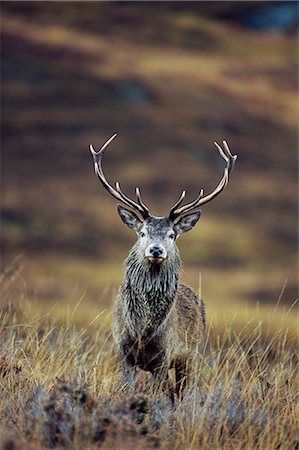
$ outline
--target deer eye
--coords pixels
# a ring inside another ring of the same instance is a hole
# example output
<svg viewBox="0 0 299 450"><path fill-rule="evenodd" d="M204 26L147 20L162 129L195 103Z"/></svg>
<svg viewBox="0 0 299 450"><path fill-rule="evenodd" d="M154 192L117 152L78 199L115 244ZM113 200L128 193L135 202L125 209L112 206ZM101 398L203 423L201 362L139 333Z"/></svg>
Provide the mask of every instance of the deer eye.
<svg viewBox="0 0 299 450"><path fill-rule="evenodd" d="M140 233L140 237L145 237L145 233L141 231Z"/></svg>

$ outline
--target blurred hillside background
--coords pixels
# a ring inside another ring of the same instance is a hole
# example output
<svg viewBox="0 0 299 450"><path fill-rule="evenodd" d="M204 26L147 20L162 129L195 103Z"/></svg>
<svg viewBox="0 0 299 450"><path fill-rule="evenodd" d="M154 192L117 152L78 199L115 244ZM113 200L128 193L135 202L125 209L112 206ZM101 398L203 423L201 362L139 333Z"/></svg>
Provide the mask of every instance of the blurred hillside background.
<svg viewBox="0 0 299 450"><path fill-rule="evenodd" d="M98 149L114 132L118 133L104 159L105 173L111 182L119 180L124 191L133 196L135 186L141 187L144 200L154 214L166 214L183 189L187 189L188 200L194 199L201 187L210 192L222 176L224 165L212 142L226 139L239 158L229 185L221 196L205 206L198 226L178 241L184 264L183 280L198 288L200 279L209 314L228 312L231 318L239 306L271 308L279 301L281 307L289 308L297 296L297 226L298 70L297 63L298 3L293 2L26 2L1 2L2 28L2 107L1 270L8 271L22 266L10 288L13 294L29 299L46 313L55 305L76 305L81 298L85 305L76 321L84 320L84 316L111 306L114 293L122 277L122 263L136 236L124 227L116 213L116 203L100 185L94 173L89 143Z"/></svg>

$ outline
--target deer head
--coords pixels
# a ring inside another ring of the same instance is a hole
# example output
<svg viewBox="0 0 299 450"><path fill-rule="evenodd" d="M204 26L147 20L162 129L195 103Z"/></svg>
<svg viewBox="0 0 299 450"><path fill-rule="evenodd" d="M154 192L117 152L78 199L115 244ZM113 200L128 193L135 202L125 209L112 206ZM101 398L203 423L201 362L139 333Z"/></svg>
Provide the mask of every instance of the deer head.
<svg viewBox="0 0 299 450"><path fill-rule="evenodd" d="M119 204L118 207L118 212L122 220L128 227L136 232L138 236L138 249L140 254L140 258L152 264L163 264L175 249L175 241L179 235L192 229L199 219L201 214L201 210L193 211L197 208L213 199L222 192L228 183L230 174L233 168L238 155L232 155L226 141L223 141L223 149L218 143L214 142L220 154L226 162L223 176L214 190L209 195L204 195L203 189L200 190L199 194L195 200L182 206L187 191L183 190L178 200L171 208L168 216L158 217L151 215L148 208L142 200L139 188L135 188L137 201L134 201L122 192L119 181L115 183L115 188L108 182L104 174L102 166L102 158L109 144L118 134L114 134L102 147L97 153L91 144L90 149L94 160L95 172L105 189L115 198L130 208L128 209Z"/></svg>

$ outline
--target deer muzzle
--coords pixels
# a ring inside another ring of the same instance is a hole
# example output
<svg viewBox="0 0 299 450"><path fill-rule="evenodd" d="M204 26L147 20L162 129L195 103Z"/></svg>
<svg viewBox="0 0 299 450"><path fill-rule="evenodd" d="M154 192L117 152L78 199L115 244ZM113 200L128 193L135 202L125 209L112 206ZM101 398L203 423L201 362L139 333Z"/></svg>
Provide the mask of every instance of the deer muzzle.
<svg viewBox="0 0 299 450"><path fill-rule="evenodd" d="M145 251L145 258L147 258L151 263L156 264L161 264L167 257L167 252L165 248L162 245L158 244L153 244L149 246L148 246Z"/></svg>

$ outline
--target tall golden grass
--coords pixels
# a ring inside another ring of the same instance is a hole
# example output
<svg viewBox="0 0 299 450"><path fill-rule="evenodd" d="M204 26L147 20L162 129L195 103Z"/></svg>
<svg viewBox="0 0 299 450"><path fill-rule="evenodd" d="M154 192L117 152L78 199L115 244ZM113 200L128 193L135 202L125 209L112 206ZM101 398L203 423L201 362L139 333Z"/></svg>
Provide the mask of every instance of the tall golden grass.
<svg viewBox="0 0 299 450"><path fill-rule="evenodd" d="M163 392L156 392L147 374L141 373L135 392L130 392L122 382L117 358L110 330L110 314L95 315L83 325L75 326L75 316L80 313L80 305L59 318L50 313L42 314L27 298L11 299L10 287L20 275L8 269L1 279L0 358L0 405L1 437L3 448L52 448L91 449L100 447L105 449L158 448L191 449L298 449L296 434L296 348L296 331L293 326L294 312L290 311L283 313L278 304L275 311L281 314L281 323L273 327L270 308L268 320L246 319L226 323L215 313L215 319L210 320L205 341L202 345L194 372L183 399L173 407Z"/></svg>

